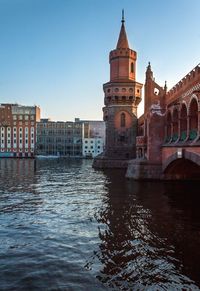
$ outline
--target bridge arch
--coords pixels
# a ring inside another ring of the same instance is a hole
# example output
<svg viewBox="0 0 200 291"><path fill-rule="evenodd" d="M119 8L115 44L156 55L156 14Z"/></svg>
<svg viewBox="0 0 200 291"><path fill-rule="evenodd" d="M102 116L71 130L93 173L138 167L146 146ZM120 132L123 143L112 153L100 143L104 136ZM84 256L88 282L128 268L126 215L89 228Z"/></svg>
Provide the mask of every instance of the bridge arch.
<svg viewBox="0 0 200 291"><path fill-rule="evenodd" d="M173 154L169 157L163 162L163 168L162 166L163 174L165 179L174 179L172 180L181 179L187 179L194 180L199 179L200 175L200 155L193 152L183 151L185 150L180 149L180 150Z"/></svg>

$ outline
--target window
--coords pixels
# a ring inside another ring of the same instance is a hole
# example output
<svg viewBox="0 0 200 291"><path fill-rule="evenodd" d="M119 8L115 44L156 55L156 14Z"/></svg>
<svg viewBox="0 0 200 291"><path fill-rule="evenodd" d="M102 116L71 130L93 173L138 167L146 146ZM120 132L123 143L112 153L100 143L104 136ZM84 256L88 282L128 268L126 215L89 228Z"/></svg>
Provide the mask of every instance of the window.
<svg viewBox="0 0 200 291"><path fill-rule="evenodd" d="M131 66L131 73L135 72L134 71L134 63L132 61Z"/></svg>
<svg viewBox="0 0 200 291"><path fill-rule="evenodd" d="M121 113L121 127L125 127L126 122L126 118L125 113Z"/></svg>
<svg viewBox="0 0 200 291"><path fill-rule="evenodd" d="M120 142L124 142L125 140L125 136L120 136L119 139Z"/></svg>

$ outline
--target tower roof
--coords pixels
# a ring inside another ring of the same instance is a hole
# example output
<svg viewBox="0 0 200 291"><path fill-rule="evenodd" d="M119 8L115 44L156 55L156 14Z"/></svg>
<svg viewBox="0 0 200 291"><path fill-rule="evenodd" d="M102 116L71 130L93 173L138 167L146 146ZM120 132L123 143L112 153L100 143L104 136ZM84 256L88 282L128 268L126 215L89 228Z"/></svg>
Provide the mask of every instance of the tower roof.
<svg viewBox="0 0 200 291"><path fill-rule="evenodd" d="M117 49L122 48L129 48L128 40L127 38L124 22L125 22L124 17L124 10L122 10L122 18L121 22L122 22L121 28L118 41L117 43L117 47L116 47Z"/></svg>

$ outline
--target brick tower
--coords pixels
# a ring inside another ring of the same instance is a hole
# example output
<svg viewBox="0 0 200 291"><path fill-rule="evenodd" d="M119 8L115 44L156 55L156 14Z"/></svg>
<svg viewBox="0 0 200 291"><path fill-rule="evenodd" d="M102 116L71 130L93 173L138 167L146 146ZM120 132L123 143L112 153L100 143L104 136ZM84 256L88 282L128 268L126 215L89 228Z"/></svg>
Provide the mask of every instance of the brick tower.
<svg viewBox="0 0 200 291"><path fill-rule="evenodd" d="M131 49L129 47L128 41L125 28L124 11L122 11L122 21L119 37L116 48L110 52L109 58L110 68L110 81L104 84L103 88L105 95L104 101L105 107L103 108L104 120L106 123L106 142L104 155L108 158L113 159L126 159L135 158L136 152L137 118L137 107L141 100L141 94L142 84L136 82L136 67L137 53Z"/></svg>

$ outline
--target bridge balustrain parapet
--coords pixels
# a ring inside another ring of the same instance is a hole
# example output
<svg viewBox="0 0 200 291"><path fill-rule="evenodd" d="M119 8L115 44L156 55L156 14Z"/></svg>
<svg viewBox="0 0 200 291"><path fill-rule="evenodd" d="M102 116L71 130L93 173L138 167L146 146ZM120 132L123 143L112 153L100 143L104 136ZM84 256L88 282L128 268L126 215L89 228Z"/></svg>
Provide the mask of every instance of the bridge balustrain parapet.
<svg viewBox="0 0 200 291"><path fill-rule="evenodd" d="M200 64L199 64L183 78L171 89L167 92L167 103L169 103L181 97L182 98L186 97L194 91L196 90L200 90Z"/></svg>

